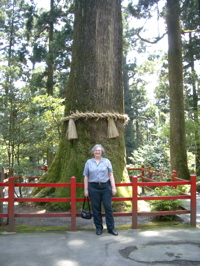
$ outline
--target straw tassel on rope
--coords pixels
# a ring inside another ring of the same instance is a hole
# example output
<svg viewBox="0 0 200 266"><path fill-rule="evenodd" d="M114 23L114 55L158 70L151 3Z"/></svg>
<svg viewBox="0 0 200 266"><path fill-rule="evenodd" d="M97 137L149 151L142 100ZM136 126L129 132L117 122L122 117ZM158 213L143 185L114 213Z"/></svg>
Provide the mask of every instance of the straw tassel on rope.
<svg viewBox="0 0 200 266"><path fill-rule="evenodd" d="M119 133L116 126L114 121L113 118L108 118L108 138L115 138L119 136Z"/></svg>
<svg viewBox="0 0 200 266"><path fill-rule="evenodd" d="M80 118L89 119L87 118L92 118L97 120L102 119L108 119L108 137L111 138L115 138L119 136L119 133L115 124L114 119L117 120L122 120L125 126L128 123L129 119L128 115L124 114L114 113L109 112L105 113L101 113L87 112L85 113L77 111L74 113L73 113L69 116L65 117L61 119L62 122L66 121L70 121L68 123L68 128L66 133L66 137L70 140L77 139L78 137L76 129L75 122L74 121Z"/></svg>
<svg viewBox="0 0 200 266"><path fill-rule="evenodd" d="M76 129L76 127L75 123L73 119L69 119L68 127L67 132L67 138L70 140L77 139L78 137Z"/></svg>

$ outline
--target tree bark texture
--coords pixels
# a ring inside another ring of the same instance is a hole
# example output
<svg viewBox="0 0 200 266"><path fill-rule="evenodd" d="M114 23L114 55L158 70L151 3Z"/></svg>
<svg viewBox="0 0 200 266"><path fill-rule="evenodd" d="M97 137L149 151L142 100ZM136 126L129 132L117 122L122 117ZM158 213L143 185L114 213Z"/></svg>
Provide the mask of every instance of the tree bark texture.
<svg viewBox="0 0 200 266"><path fill-rule="evenodd" d="M193 76L192 81L191 79L192 91L192 105L194 121L195 124L198 125L199 123L199 119L198 100L199 102L198 95L198 87L196 78L193 78L198 76L195 70L195 64L194 55L195 57L193 46L192 37L192 33L189 33L189 57L191 69L191 72ZM198 128L198 126L197 126L196 126L194 130L195 140L195 157L196 171L196 175L199 176L200 174L200 138Z"/></svg>
<svg viewBox="0 0 200 266"><path fill-rule="evenodd" d="M50 13L49 30L49 52L47 58L47 94L49 95L53 95L53 86L54 64L54 58L53 53L54 55L53 46L53 38L54 32L53 34L54 24L53 20L54 4L54 0L51 0L50 3Z"/></svg>
<svg viewBox="0 0 200 266"><path fill-rule="evenodd" d="M73 46L73 52L70 78L67 93L67 97L66 114L72 111L90 111L101 112L107 110L111 111L123 112L122 68L122 33L121 10L121 1L119 0L114 1L110 0L76 0L75 15Z"/></svg>
<svg viewBox="0 0 200 266"><path fill-rule="evenodd" d="M69 80L67 87L65 117L76 111L85 113L90 112L100 113L105 112L124 114L124 105L122 81L122 30L121 7L121 0L75 0L75 15L73 45L71 70ZM61 182L69 182L70 176L76 176L78 182L83 182L83 171L84 165L87 159L93 157L90 153L91 148L97 143L102 144L105 149L105 157L110 159L113 166L116 182L125 181L127 177L125 156L124 126L122 120L115 121L119 133L119 137L110 139L108 136L108 123L107 118L87 118L80 118L75 121L78 137L78 139L72 140L68 140L65 135L68 125L68 121L64 123L62 136L58 151L47 175L42 178L42 181ZM66 195L66 189L56 190L56 196ZM83 195L83 187L78 194ZM47 192L43 190L40 195Z"/></svg>
<svg viewBox="0 0 200 266"><path fill-rule="evenodd" d="M170 150L171 170L177 170L180 178L189 179L189 172L187 162L186 144L185 129L184 101L183 88L183 81L182 58L182 54L181 31L179 21L180 9L179 0L167 0L167 16L168 38L168 46L169 44L168 53L169 74L170 96Z"/></svg>

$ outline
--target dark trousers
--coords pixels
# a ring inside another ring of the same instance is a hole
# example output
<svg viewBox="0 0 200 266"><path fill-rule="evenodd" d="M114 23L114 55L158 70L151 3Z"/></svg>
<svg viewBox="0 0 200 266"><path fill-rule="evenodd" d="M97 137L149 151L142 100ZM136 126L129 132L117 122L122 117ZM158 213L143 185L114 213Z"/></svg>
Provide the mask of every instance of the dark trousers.
<svg viewBox="0 0 200 266"><path fill-rule="evenodd" d="M92 207L93 217L94 223L97 229L98 228L103 229L103 222L101 212L101 203L103 203L103 205L105 212L106 223L108 231L114 229L114 221L112 207L111 203L112 197L112 191L110 182L106 182L108 183L100 183L102 184L96 183L89 183L89 194L91 202Z"/></svg>

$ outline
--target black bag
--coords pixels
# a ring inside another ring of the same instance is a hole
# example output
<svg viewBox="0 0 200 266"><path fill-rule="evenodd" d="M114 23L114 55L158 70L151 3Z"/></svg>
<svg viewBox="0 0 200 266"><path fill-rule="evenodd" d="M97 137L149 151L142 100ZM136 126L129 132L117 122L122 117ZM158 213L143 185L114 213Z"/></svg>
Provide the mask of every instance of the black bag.
<svg viewBox="0 0 200 266"><path fill-rule="evenodd" d="M90 199L87 197L85 197L84 200L81 213L81 217L84 219L91 219L92 218L92 214L90 208L90 204L88 200ZM88 206L88 211L85 210L85 204L87 198Z"/></svg>

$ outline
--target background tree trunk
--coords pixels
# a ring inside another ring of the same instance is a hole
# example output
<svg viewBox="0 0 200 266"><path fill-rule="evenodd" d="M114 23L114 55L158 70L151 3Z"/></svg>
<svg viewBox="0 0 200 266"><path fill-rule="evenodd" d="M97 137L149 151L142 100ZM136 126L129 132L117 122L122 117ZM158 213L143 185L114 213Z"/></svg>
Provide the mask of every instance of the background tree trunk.
<svg viewBox="0 0 200 266"><path fill-rule="evenodd" d="M54 0L51 0L50 3L50 13L49 30L49 51L47 57L47 91L48 95L53 95L54 91L53 90L53 84L54 80L53 79L54 71L53 66L54 68L54 53L53 49L54 29L54 24L53 20L54 20L53 16L54 12Z"/></svg>
<svg viewBox="0 0 200 266"><path fill-rule="evenodd" d="M73 112L93 112L98 113L107 112L124 114L122 78L122 33L121 4L121 0L75 0L75 17L72 58L71 70L67 90L65 116L69 116ZM84 165L87 159L93 157L90 153L91 148L97 143L103 144L105 151L105 156L112 161L116 183L127 178L125 155L124 128L123 120L119 120L115 121L119 133L119 137L110 139L108 136L108 122L106 118L100 119L94 118L90 119L80 118L75 121L78 137L78 139L73 140L69 140L65 137L68 123L64 121L63 132L58 151L47 175L42 178L42 181L59 182L68 182L71 176L76 176L78 182L83 182L83 171ZM56 196L66 195L66 189L56 190ZM49 193L49 190L42 190L39 196ZM82 187L79 194L83 195Z"/></svg>
<svg viewBox="0 0 200 266"><path fill-rule="evenodd" d="M192 33L189 33L189 55L190 65L191 69L190 70L192 74L191 87L192 85L192 102L193 116L194 122L197 126L199 123L199 119L198 100L199 102L198 95L198 83L197 85L198 76L195 70L195 61L194 59L195 55L192 40ZM195 142L195 153L196 175L199 176L200 174L200 139L198 127L196 126L194 130Z"/></svg>
<svg viewBox="0 0 200 266"><path fill-rule="evenodd" d="M182 54L181 31L179 21L180 9L179 0L167 0L167 17L168 39L169 48L168 49L169 76L170 92L170 150L171 170L177 170L180 178L189 179L189 172L187 162L187 160L185 130L184 99L183 92L183 79L182 58Z"/></svg>

